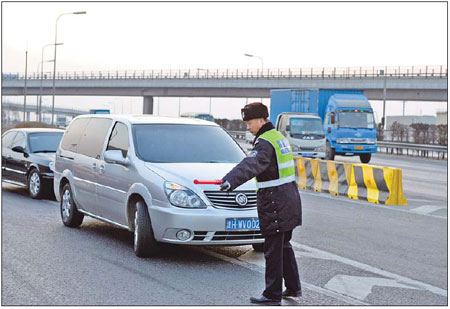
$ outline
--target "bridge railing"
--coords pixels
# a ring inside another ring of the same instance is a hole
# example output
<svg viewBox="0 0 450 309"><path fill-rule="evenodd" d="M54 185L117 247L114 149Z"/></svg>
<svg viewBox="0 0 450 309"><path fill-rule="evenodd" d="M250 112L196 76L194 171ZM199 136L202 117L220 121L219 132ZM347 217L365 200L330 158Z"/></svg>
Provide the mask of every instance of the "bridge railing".
<svg viewBox="0 0 450 309"><path fill-rule="evenodd" d="M436 66L431 66L365 67L327 68L299 68L277 69L209 69L167 70L147 70L87 71L57 72L56 79L61 80L80 80L93 79L97 80L106 79L288 79L292 78L309 79L327 79L384 78L446 78L448 73L447 66L441 65ZM25 77L25 73L2 73L2 80L23 80ZM27 80L40 80L40 73L35 72L27 74ZM43 80L53 80L52 73L48 72L43 75Z"/></svg>

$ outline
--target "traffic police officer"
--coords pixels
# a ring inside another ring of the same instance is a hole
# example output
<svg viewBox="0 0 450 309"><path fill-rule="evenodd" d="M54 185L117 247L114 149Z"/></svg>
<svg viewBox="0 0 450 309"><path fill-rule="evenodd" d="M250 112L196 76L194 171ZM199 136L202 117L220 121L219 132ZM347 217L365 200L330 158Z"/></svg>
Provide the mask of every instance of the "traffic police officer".
<svg viewBox="0 0 450 309"><path fill-rule="evenodd" d="M293 249L290 243L293 228L302 224L301 201L295 177L295 167L290 146L286 138L274 128L273 124L268 119L268 110L266 106L258 102L248 104L241 110L243 120L247 123L247 128L255 137L253 143L254 147L250 153L222 179L222 184L220 188L223 191L231 191L256 176L258 190L257 197L257 206L261 232L265 239L264 248L264 254L266 262L265 280L266 288L260 297L250 297L251 302L264 305L281 305L281 297L294 297L301 296L301 288L298 270ZM283 277L285 282L286 290L282 293L282 281Z"/></svg>

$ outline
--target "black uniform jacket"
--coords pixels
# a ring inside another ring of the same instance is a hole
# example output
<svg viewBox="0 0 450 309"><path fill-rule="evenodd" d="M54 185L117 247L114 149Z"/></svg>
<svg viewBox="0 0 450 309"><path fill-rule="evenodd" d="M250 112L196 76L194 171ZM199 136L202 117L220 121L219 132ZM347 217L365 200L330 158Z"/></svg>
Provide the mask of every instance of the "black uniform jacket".
<svg viewBox="0 0 450 309"><path fill-rule="evenodd" d="M301 201L296 182L293 182L274 187L264 188L258 190L257 199L258 214L260 225L260 229L263 235L269 235L291 230L302 223L302 218ZM268 121L258 132L254 141L254 147L247 157L245 158L226 175L222 180L229 181L232 190L254 177L260 182L272 180L279 178L276 155L274 148L268 141L258 138L261 134L274 128L272 123Z"/></svg>

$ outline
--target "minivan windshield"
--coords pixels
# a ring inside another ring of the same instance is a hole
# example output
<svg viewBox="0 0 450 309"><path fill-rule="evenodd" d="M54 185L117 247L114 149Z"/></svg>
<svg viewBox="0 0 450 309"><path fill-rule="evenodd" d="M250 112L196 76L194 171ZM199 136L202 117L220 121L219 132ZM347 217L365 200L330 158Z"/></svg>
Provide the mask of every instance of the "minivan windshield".
<svg viewBox="0 0 450 309"><path fill-rule="evenodd" d="M310 135L315 136L315 135L319 136L323 136L324 134L322 123L320 118L290 118L290 135L295 138L299 138Z"/></svg>
<svg viewBox="0 0 450 309"><path fill-rule="evenodd" d="M29 140L30 150L32 153L45 152L56 152L64 132L59 133L57 132L53 132L49 133L29 133Z"/></svg>
<svg viewBox="0 0 450 309"><path fill-rule="evenodd" d="M222 128L217 126L195 125L165 124L133 124L133 137L137 156L146 162L163 163L182 163L186 162L199 163L238 163L245 157L245 153L237 144Z"/></svg>
<svg viewBox="0 0 450 309"><path fill-rule="evenodd" d="M373 113L369 111L357 110L351 111L339 111L339 126L343 128L366 128L371 129L375 128L375 125Z"/></svg>

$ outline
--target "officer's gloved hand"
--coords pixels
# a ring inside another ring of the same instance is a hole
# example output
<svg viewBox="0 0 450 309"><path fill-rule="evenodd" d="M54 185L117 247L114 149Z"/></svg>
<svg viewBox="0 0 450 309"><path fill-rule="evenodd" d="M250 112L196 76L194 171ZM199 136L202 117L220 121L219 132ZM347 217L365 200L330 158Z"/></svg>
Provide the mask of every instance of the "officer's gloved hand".
<svg viewBox="0 0 450 309"><path fill-rule="evenodd" d="M229 181L227 181L223 182L220 186L220 190L223 191L227 191L227 192L231 191L231 183L230 185Z"/></svg>

